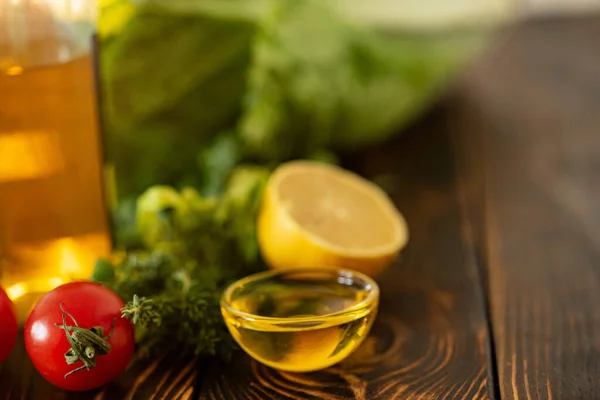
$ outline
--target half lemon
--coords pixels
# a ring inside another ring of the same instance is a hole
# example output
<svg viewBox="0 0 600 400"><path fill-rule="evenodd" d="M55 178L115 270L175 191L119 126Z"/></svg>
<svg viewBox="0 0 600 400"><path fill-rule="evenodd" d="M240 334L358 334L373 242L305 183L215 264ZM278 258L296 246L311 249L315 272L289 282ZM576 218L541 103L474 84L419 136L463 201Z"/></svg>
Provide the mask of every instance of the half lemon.
<svg viewBox="0 0 600 400"><path fill-rule="evenodd" d="M267 184L258 222L258 239L262 255L268 265L273 268L310 267L329 267L350 268L375 277L385 270L409 240L408 228L404 218L384 191L374 184L356 174L338 167L313 161L291 161L280 165L272 174Z"/></svg>

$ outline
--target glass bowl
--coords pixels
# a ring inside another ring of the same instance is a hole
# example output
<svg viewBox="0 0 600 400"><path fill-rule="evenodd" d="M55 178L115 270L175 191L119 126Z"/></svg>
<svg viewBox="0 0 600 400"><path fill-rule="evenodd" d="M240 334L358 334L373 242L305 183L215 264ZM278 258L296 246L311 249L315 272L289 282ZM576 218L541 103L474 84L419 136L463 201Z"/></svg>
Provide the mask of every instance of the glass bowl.
<svg viewBox="0 0 600 400"><path fill-rule="evenodd" d="M377 313L379 298L379 288L373 279L361 273L345 269L329 268L292 268L266 271L243 278L226 289L221 300L221 308L227 327L241 348L258 361L266 365L280 370L294 372L306 372L319 370L340 362L353 352L363 341L369 332Z"/></svg>

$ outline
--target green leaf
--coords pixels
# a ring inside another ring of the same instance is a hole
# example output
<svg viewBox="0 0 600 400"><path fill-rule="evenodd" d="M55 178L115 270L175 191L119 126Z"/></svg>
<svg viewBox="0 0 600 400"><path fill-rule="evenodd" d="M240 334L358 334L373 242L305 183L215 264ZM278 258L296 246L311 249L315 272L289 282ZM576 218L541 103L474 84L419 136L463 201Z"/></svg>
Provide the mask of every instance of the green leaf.
<svg viewBox="0 0 600 400"><path fill-rule="evenodd" d="M320 149L353 150L384 140L408 124L429 104L449 79L485 42L485 36L477 32L461 32L430 36L403 32L392 35L347 19L343 2L325 2L318 0L279 1L279 7L264 23L255 39L244 112L239 121L238 128L241 138L254 156L264 161L279 161L307 156Z"/></svg>
<svg viewBox="0 0 600 400"><path fill-rule="evenodd" d="M258 260L258 243L256 237L256 220L262 200L263 191L269 176L269 170L263 167L245 165L237 167L233 172L221 200L216 217L228 234L232 237L238 248L243 261L250 264Z"/></svg>
<svg viewBox="0 0 600 400"><path fill-rule="evenodd" d="M119 197L138 195L151 184L177 185L191 173L197 171L197 156L201 150L217 133L232 127L241 107L247 70L250 62L250 45L255 27L247 22L199 15L184 15L148 7L138 7L135 14L119 34L101 42L101 76L103 87L106 154L108 161L115 165Z"/></svg>
<svg viewBox="0 0 600 400"><path fill-rule="evenodd" d="M115 278L115 270L113 265L107 260L103 259L100 259L95 262L93 273L91 279L93 281L103 283L108 283L112 282Z"/></svg>
<svg viewBox="0 0 600 400"><path fill-rule="evenodd" d="M138 246L140 242L140 238L138 234L137 223L137 210L136 199L129 198L121 200L112 212L111 216L112 220L113 238L115 243L118 248L133 248Z"/></svg>
<svg viewBox="0 0 600 400"><path fill-rule="evenodd" d="M200 153L199 160L200 168L203 179L203 188L202 193L206 196L215 196L221 193L229 175L241 158L240 149L240 144L234 133L221 133L213 142L210 147L206 148Z"/></svg>
<svg viewBox="0 0 600 400"><path fill-rule="evenodd" d="M137 203L137 230L146 245L151 247L165 241L174 240L176 235L174 223L174 213L181 208L181 198L179 193L173 188L166 186L154 186L145 191L143 195L138 198Z"/></svg>

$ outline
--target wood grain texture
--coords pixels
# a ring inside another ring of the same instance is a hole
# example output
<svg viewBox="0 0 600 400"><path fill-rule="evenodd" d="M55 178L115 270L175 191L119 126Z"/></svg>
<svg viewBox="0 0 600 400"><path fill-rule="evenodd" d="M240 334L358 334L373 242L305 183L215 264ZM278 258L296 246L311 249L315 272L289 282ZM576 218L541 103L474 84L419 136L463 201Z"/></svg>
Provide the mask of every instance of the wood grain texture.
<svg viewBox="0 0 600 400"><path fill-rule="evenodd" d="M411 231L410 243L397 263L380 281L382 293L380 313L371 335L353 356L342 364L317 373L299 374L279 372L263 366L243 355L229 365L215 363L202 378L199 399L309 399L318 398L334 400L350 399L365 400L388 399L491 399L488 365L489 354L487 326L477 270L473 262L473 249L465 242L460 208L447 109L441 106L403 137L349 161L348 165L386 188L407 218Z"/></svg>
<svg viewBox="0 0 600 400"><path fill-rule="evenodd" d="M134 360L128 370L114 382L99 390L87 392L66 392L59 389L46 382L37 372L29 360L21 340L6 364L2 366L0 373L0 400L117 400L121 399L134 400L157 400L161 399L184 400L194 399L198 370L196 361L189 356L177 355L166 356L149 361Z"/></svg>
<svg viewBox="0 0 600 400"><path fill-rule="evenodd" d="M502 48L491 54L472 70L464 87L465 95L483 111L484 153L486 179L485 194L490 300L500 388L503 399L592 399L600 397L600 292L600 40L600 17L586 19L545 21L527 25L518 30Z"/></svg>

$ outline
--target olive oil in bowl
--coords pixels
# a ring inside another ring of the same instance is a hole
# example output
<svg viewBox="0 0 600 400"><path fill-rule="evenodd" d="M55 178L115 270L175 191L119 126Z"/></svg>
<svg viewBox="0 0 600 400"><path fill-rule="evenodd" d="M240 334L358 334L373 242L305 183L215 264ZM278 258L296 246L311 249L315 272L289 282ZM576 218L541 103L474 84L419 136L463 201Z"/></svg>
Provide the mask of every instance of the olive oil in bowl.
<svg viewBox="0 0 600 400"><path fill-rule="evenodd" d="M366 276L353 271L334 269L283 269L253 275L239 281L227 289L222 299L222 311L227 325L233 337L248 354L261 363L280 370L296 372L308 372L322 369L342 361L358 347L366 337L376 317L379 293L376 283Z"/></svg>

